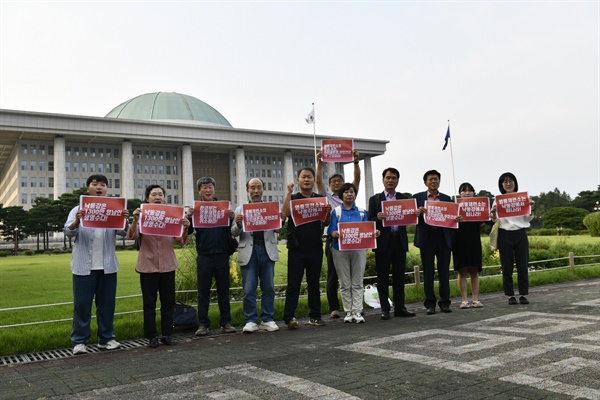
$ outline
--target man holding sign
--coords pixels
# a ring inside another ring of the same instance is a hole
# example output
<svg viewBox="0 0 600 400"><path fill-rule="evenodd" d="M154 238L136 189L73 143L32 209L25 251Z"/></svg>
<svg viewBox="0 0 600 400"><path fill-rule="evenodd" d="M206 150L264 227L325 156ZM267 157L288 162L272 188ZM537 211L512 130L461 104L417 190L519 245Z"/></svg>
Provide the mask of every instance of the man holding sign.
<svg viewBox="0 0 600 400"><path fill-rule="evenodd" d="M377 239L377 248L373 250L375 254L377 277L377 289L382 311L381 319L390 320L389 287L390 264L392 269L394 316L403 317L414 317L416 314L407 310L404 303L404 295L406 260L406 253L408 249L408 240L405 225L384 226L383 223L386 219L386 214L383 209L383 202L407 198L396 190L400 175L399 171L394 168L387 168L382 172L384 191L371 197L369 201L369 220L376 222L376 228L380 231L380 235Z"/></svg>
<svg viewBox="0 0 600 400"><path fill-rule="evenodd" d="M270 332L280 330L274 319L274 265L279 259L276 230L274 229L247 231L245 222L249 224L253 221L246 221L253 213L244 214L244 206L242 205L235 210L235 220L231 227L231 234L236 237L240 237L238 252L238 261L241 267L243 286L243 306L246 322L242 333L253 333L260 329ZM246 184L247 191L250 199L250 204L262 203L264 184L259 178L252 178ZM259 280L262 294L261 301L261 317L262 321L259 329L256 299L256 292Z"/></svg>
<svg viewBox="0 0 600 400"><path fill-rule="evenodd" d="M287 239L288 257L288 279L284 312L284 321L289 329L293 329L298 325L294 315L298 302L303 275L306 269L306 280L308 289L309 323L317 326L324 325L321 316L320 281L323 253L322 233L325 226L329 225L331 218L331 205L326 203L324 196L314 193L315 171L309 167L305 167L298 171L298 181L299 193L293 194L294 183L288 184L288 192L284 201L282 214L286 217L293 216L288 221ZM316 199L313 203L306 199Z"/></svg>
<svg viewBox="0 0 600 400"><path fill-rule="evenodd" d="M453 202L451 197L438 191L442 175L436 170L430 170L424 174L423 179L427 190L413 195L417 202L417 211L418 221L414 241L415 246L420 249L424 278L424 288L426 299L424 303L428 315L436 314L436 297L434 289L435 259L437 259L437 264L439 284L439 294L440 298L437 303L443 313L451 313L450 302L449 268L452 243L451 230L445 227L429 226L425 220L426 207L424 202L431 201Z"/></svg>
<svg viewBox="0 0 600 400"><path fill-rule="evenodd" d="M332 318L340 318L339 312L340 306L338 296L338 278L334 264L331 249L331 238L329 235L326 242L325 251L327 262L327 279L326 288L328 303ZM327 197L327 201L334 208L342 204L342 199L337 196L338 191L344 183L343 175L337 174L330 176L328 181L330 190L326 190L325 184L323 180L323 162L321 159L321 152L317 152L316 182L318 193ZM361 172L359 164L359 152L355 149L353 152L354 161L353 182L354 187L358 189L361 179Z"/></svg>
<svg viewBox="0 0 600 400"><path fill-rule="evenodd" d="M91 338L91 311L94 300L96 305L96 316L98 327L97 337L99 341L98 348L112 350L121 346L115 339L113 328L116 294L118 263L116 256L116 235L125 236L128 223L129 213L127 209L117 210L106 210L113 214L121 214L122 220L120 229L92 228L81 226L82 219L86 217L88 210L77 205L70 212L64 227L64 232L67 237L75 238L70 265L73 276L73 303L74 307L71 340L74 346L73 355L87 353L86 343ZM103 175L91 175L86 182L88 195L105 198L107 194L108 179ZM90 207L90 211L96 211L97 207Z"/></svg>
<svg viewBox="0 0 600 400"><path fill-rule="evenodd" d="M236 333L236 329L231 325L230 304L230 274L229 263L230 257L229 248L231 235L230 230L230 224L234 217L234 211L227 209L219 209L215 195L216 181L210 177L202 177L196 182L201 201L195 203L194 207L188 210L188 217L195 219L199 226L195 226L197 261L198 316L199 322L199 327L196 332L196 336L204 336L208 334L210 325L209 313L210 293L213 277L215 281L220 315L219 324L223 333ZM219 216L224 216L223 225L219 224Z"/></svg>

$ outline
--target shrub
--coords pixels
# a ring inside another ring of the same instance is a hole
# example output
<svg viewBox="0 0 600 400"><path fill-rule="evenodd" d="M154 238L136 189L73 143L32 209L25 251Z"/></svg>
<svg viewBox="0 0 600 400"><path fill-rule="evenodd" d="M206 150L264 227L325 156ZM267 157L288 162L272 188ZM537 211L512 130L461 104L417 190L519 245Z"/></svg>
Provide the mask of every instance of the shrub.
<svg viewBox="0 0 600 400"><path fill-rule="evenodd" d="M52 249L51 252L51 254L62 254L62 251L59 249Z"/></svg>
<svg viewBox="0 0 600 400"><path fill-rule="evenodd" d="M3 250L1 251L0 252L0 257L7 257L9 254L9 252Z"/></svg>
<svg viewBox="0 0 600 400"><path fill-rule="evenodd" d="M24 251L23 254L28 256L32 256L32 255L36 254L34 250L32 250L28 249Z"/></svg>
<svg viewBox="0 0 600 400"><path fill-rule="evenodd" d="M580 208L570 207L556 207L547 211L544 215L544 223L543 221L544 228L555 228L560 227L574 229L582 229L584 226L582 221L588 213L588 211Z"/></svg>
<svg viewBox="0 0 600 400"><path fill-rule="evenodd" d="M592 236L597 237L595 236L600 236L600 212L589 213L583 220L583 223L586 227Z"/></svg>

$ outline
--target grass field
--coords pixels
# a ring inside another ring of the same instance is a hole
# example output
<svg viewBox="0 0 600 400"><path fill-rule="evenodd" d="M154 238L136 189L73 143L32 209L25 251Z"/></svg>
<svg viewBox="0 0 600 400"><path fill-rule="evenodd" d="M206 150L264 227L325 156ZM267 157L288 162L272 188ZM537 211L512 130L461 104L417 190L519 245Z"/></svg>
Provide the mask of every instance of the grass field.
<svg viewBox="0 0 600 400"><path fill-rule="evenodd" d="M0 328L0 355L9 355L70 346L70 333L72 313L72 277L69 265L71 254L0 257L0 309L49 304L67 303L59 306L5 311L0 311L0 326L41 321L66 321L20 327ZM138 275L135 271L137 251L118 251L117 255L120 265L117 290L117 296L133 296L117 300L117 312L130 312L132 313L115 317L115 332L118 339L143 337L141 308L142 302ZM600 265L590 267L579 267L574 270L566 269L544 271L530 274L530 286L600 277ZM572 245L598 244L600 239L583 236L573 237L531 237L529 241L559 241ZM284 246L280 246L281 261L276 265L276 283L285 283L287 278L287 252ZM482 277L481 282L481 293L502 291L501 279L497 277ZM407 285L406 292L406 303L419 302L423 300L422 289ZM232 316L234 325L242 326L244 318L240 304L232 304ZM307 299L301 299L297 314L298 318L308 316ZM215 307L211 307L210 315L213 328L217 326L218 312ZM282 319L283 301L276 301L276 319ZM452 297L459 296L455 283L452 283ZM326 300L322 298L322 312L328 312ZM411 245L410 253L418 254L418 250ZM188 250L180 249L178 254L182 255ZM90 343L94 343L97 339L93 336ZM94 320L92 330L96 329Z"/></svg>

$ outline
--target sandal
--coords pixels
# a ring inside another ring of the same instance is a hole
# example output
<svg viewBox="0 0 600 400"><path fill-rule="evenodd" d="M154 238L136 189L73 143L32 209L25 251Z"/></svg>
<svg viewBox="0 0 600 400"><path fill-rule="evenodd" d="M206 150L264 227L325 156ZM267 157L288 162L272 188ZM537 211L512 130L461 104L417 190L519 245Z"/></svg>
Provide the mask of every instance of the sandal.
<svg viewBox="0 0 600 400"><path fill-rule="evenodd" d="M467 301L463 301L460 306L461 309L465 309L470 307L471 306L469 302Z"/></svg>
<svg viewBox="0 0 600 400"><path fill-rule="evenodd" d="M476 308L480 308L484 306L483 305L480 301L473 301L472 303L472 307Z"/></svg>

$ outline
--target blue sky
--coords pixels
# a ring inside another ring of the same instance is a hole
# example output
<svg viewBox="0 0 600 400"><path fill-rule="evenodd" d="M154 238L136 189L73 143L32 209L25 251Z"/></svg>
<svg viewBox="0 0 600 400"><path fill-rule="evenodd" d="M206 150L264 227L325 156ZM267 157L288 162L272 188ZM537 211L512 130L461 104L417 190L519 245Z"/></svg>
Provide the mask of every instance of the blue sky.
<svg viewBox="0 0 600 400"><path fill-rule="evenodd" d="M403 2L100 2L0 1L0 108L102 117L121 102L140 94L159 91L174 91L197 97L219 110L235 127L304 133L312 133L312 127L303 120L315 102L317 134L390 140L386 155L372 159L375 191L382 190L380 171L391 165L401 170L400 191L415 192L425 189L421 177L427 169L438 169L442 174L441 191L453 194L451 150L441 151L448 120L450 120L456 185L468 180L477 188L497 192L497 177L508 170L518 177L521 189L535 195L558 188L574 197L579 191L595 189L600 182L599 87L599 2L565 2L517 1Z"/></svg>

